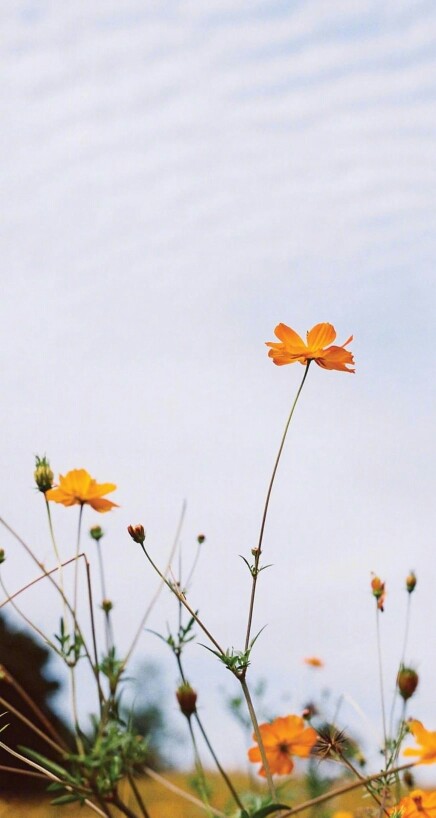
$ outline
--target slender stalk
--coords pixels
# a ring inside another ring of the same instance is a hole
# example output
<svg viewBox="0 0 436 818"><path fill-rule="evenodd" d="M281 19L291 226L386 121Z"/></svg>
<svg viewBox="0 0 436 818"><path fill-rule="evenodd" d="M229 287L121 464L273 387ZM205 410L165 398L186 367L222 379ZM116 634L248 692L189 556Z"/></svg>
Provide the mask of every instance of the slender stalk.
<svg viewBox="0 0 436 818"><path fill-rule="evenodd" d="M75 676L75 668L70 666L71 692L71 699L73 716L73 720L75 728L75 733L76 743L79 753L83 755L85 751L80 732L78 712L77 701L76 681Z"/></svg>
<svg viewBox="0 0 436 818"><path fill-rule="evenodd" d="M195 765L199 783L199 787L203 802L208 814L209 818L212 818L212 814L210 808L210 804L207 792L207 787L205 774L194 733L190 717L187 717L189 731L194 753Z"/></svg>
<svg viewBox="0 0 436 818"><path fill-rule="evenodd" d="M362 782L362 786L364 786L368 793L377 804L378 806L382 808L382 813L385 812L388 816L388 812L382 806L382 802L374 792L371 788L370 784L365 782L365 778L343 754L339 753L341 759L345 766Z"/></svg>
<svg viewBox="0 0 436 818"><path fill-rule="evenodd" d="M267 492L263 513L257 547L255 551L254 565L252 571L252 586L245 642L245 651L249 648L255 599L258 575L259 575L259 564L262 551L262 546L270 499L275 478L291 420L306 379L309 370L310 362L309 360L305 367L305 371L290 411L273 469Z"/></svg>
<svg viewBox="0 0 436 818"><path fill-rule="evenodd" d="M49 502L46 497L46 495L44 492L44 499L45 501L48 520L50 535L56 559L57 559L59 572L59 584L62 591L64 593L63 578L62 567L62 563L56 541L52 520L50 506Z"/></svg>
<svg viewBox="0 0 436 818"><path fill-rule="evenodd" d="M215 639L194 610L191 607L187 601L185 596L181 590L169 581L156 565L146 550L143 544L141 544L142 549L146 557L154 569L158 574L164 583L184 606L188 611L203 631L208 638L217 649L220 654L224 655L225 651Z"/></svg>
<svg viewBox="0 0 436 818"><path fill-rule="evenodd" d="M75 613L68 599L51 575L60 569L57 567L49 571L46 570L43 564L37 558L30 547L4 519L0 517L0 523L20 544L29 556L42 572L43 576L33 581L10 596L0 604L0 608L4 605L40 579L47 577L52 585L61 596L65 603L73 618L74 626L81 637L83 646L88 660L94 673L95 671L86 642L84 638ZM71 562L76 562L79 557L87 558L83 552L61 564L65 567ZM52 648L57 651L56 645ZM45 641L46 636L42 635ZM30 627L34 627L31 622Z"/></svg>
<svg viewBox="0 0 436 818"><path fill-rule="evenodd" d="M83 502L80 507L78 522L77 538L76 547L76 557L74 577L74 592L73 601L74 599L73 608L76 616L77 615L78 581L78 557L80 552L80 548L81 526L83 514Z"/></svg>
<svg viewBox="0 0 436 818"><path fill-rule="evenodd" d="M0 741L0 747L14 757L19 759L38 771L42 773L45 777L62 784L68 792L73 792L74 788L62 781L63 780L35 762L14 750L4 743ZM87 798L85 798L84 803L95 812L105 818L107 818L107 814L101 810Z"/></svg>
<svg viewBox="0 0 436 818"><path fill-rule="evenodd" d="M408 592L406 615L405 627L403 643L400 663L396 678L395 689L393 696L390 716L389 727L390 735L392 735L397 691L399 674L401 669L405 664L405 659L408 641L411 613L411 594Z"/></svg>
<svg viewBox="0 0 436 818"><path fill-rule="evenodd" d="M243 810L244 806L230 778L222 766L209 739L205 729L198 713L196 709L193 715L207 747L214 761L217 768L228 788L238 807ZM186 678L183 667L180 653L175 654L182 682L186 683Z"/></svg>
<svg viewBox="0 0 436 818"><path fill-rule="evenodd" d="M167 780L149 767L145 767L144 772L151 778L159 783L171 792L183 798L201 809L205 810L205 806L203 802L193 796ZM227 818L227 816L221 811L214 807L210 807L210 812L217 818Z"/></svg>
<svg viewBox="0 0 436 818"><path fill-rule="evenodd" d="M184 584L185 589L188 590L191 581L195 571L200 555L202 544L198 543L194 559L189 573L185 583Z"/></svg>
<svg viewBox="0 0 436 818"><path fill-rule="evenodd" d="M85 561L87 582L88 596L90 616L92 637L94 655L95 673L95 677L97 684L100 706L101 706L104 701L104 695L101 687L99 666L97 644L95 623L92 590L91 573L90 564L85 556Z"/></svg>
<svg viewBox="0 0 436 818"><path fill-rule="evenodd" d="M326 793L304 802L282 814L281 818L287 818L312 807L330 800L359 788L367 784L397 773L414 767L419 762L414 762L399 766L388 773L384 771L374 774L368 776L363 779L336 788Z"/></svg>
<svg viewBox="0 0 436 818"><path fill-rule="evenodd" d="M239 679L247 705L260 753L267 781L268 787L272 800L276 800L276 792L271 773L269 764L256 715L252 700L250 694L248 686L244 677L240 675Z"/></svg>
<svg viewBox="0 0 436 818"><path fill-rule="evenodd" d="M150 815L143 801L139 788L138 788L134 779L134 775L132 773L128 773L127 777L132 790L134 794L135 798L137 802L143 818L150 818Z"/></svg>
<svg viewBox="0 0 436 818"><path fill-rule="evenodd" d="M11 685L37 717L58 744L68 751L68 746L62 737L53 726L50 721L26 691L10 673L5 670L5 674L4 681Z"/></svg>
<svg viewBox="0 0 436 818"><path fill-rule="evenodd" d="M127 664L136 646L148 618L158 599L163 588L166 583L166 576L170 569L175 552L177 548L178 542L183 525L186 511L186 501L184 501L182 507L174 539L168 560L163 572L163 578L161 576L159 585L148 606L141 620L133 640L124 660L124 664Z"/></svg>
<svg viewBox="0 0 436 818"><path fill-rule="evenodd" d="M7 700L0 696L0 704L7 709L7 711L13 714L37 735L41 738L61 756L63 756L64 748L51 738L22 713L18 710L9 702Z"/></svg>
<svg viewBox="0 0 436 818"><path fill-rule="evenodd" d="M97 538L96 543L98 559L101 588L102 598L103 601L108 599L106 591L106 587L104 567L100 542ZM105 617L105 625L106 647L108 654L114 642L111 624L110 612L106 610L104 611Z"/></svg>
<svg viewBox="0 0 436 818"><path fill-rule="evenodd" d="M385 759L385 766L388 766L387 732L386 719L383 676L381 643L380 628L380 612L378 607L376 604L376 624L377 644L379 679L381 703L382 722L383 726L384 744L383 750Z"/></svg>
<svg viewBox="0 0 436 818"><path fill-rule="evenodd" d="M112 797L112 803L125 815L129 818L137 818L137 814L130 809L122 800L116 792Z"/></svg>
<svg viewBox="0 0 436 818"><path fill-rule="evenodd" d="M64 658L61 651L57 647L41 629L29 618L13 600L14 595L10 596L2 578L0 573L0 585L7 597L7 602L11 602L12 607L21 618L25 621L29 628L35 631L41 638L56 654L62 658Z"/></svg>
<svg viewBox="0 0 436 818"><path fill-rule="evenodd" d="M7 765L0 765L0 770L5 772L10 773L21 775L25 775L29 777L32 777L45 780L47 778L44 774L27 770L24 770L20 768L11 767Z"/></svg>

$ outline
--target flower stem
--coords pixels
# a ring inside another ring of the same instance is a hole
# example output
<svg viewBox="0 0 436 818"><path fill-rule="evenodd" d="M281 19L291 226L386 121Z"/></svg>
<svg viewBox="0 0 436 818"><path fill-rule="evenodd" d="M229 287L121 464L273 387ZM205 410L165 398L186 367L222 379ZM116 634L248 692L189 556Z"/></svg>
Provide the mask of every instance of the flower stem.
<svg viewBox="0 0 436 818"><path fill-rule="evenodd" d="M384 744L383 750L385 759L385 765L387 768L388 764L387 732L384 690L382 660L381 640L380 631L380 612L378 607L376 604L376 624L377 644L379 679L381 703L382 722L383 726Z"/></svg>
<svg viewBox="0 0 436 818"><path fill-rule="evenodd" d="M259 573L259 564L262 551L262 546L265 527L272 490L276 474L285 442L290 423L309 370L310 361L308 361L305 367L305 371L289 414L276 458L268 488L262 518L258 543L255 554L254 565L252 571L252 586L245 642L245 651L249 648L257 581Z"/></svg>
<svg viewBox="0 0 436 818"><path fill-rule="evenodd" d="M77 608L78 586L78 557L80 552L80 548L81 526L83 514L83 504L81 504L80 507L78 522L77 538L76 549L76 558L74 578L74 596L73 598L74 602L73 607L75 615L77 616Z"/></svg>
<svg viewBox="0 0 436 818"><path fill-rule="evenodd" d="M244 676L238 676L247 705L247 706L262 760L262 764L264 769L271 798L276 801L276 794L268 760L265 749L256 714L251 697L247 683Z"/></svg>

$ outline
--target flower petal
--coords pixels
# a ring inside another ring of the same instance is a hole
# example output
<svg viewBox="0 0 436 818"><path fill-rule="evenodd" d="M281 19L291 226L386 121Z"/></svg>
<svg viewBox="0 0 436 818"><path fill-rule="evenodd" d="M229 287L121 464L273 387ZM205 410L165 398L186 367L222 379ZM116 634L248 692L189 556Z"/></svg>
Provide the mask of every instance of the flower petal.
<svg viewBox="0 0 436 818"><path fill-rule="evenodd" d="M287 350L291 352L291 351L297 354L301 354L308 350L303 340L293 329L282 323L279 323L274 330L276 336L285 344Z"/></svg>
<svg viewBox="0 0 436 818"><path fill-rule="evenodd" d="M109 511L113 508L119 506L116 504L108 500L101 498L92 498L86 501L94 510L103 513Z"/></svg>
<svg viewBox="0 0 436 818"><path fill-rule="evenodd" d="M307 334L307 344L311 351L320 350L333 343L336 337L336 332L333 326L328 323L319 323L312 328Z"/></svg>

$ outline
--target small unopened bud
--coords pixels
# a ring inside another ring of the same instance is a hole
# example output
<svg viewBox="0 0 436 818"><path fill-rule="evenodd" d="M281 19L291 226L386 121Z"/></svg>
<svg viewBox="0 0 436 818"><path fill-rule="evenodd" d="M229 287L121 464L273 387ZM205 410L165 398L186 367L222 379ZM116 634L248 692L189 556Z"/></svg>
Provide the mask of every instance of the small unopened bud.
<svg viewBox="0 0 436 818"><path fill-rule="evenodd" d="M107 599L103 599L101 605L102 610L106 613L109 613L113 608L113 604L111 600Z"/></svg>
<svg viewBox="0 0 436 818"><path fill-rule="evenodd" d="M205 535L203 534L199 534L197 537L197 541L199 545L203 544L206 539Z"/></svg>
<svg viewBox="0 0 436 818"><path fill-rule="evenodd" d="M145 531L142 525L139 524L135 526L129 525L127 529L130 535L134 541L142 545L145 540Z"/></svg>
<svg viewBox="0 0 436 818"><path fill-rule="evenodd" d="M415 784L415 780L413 775L411 771L410 770L406 770L403 775L403 781L406 786L410 789L414 788Z"/></svg>
<svg viewBox="0 0 436 818"><path fill-rule="evenodd" d="M260 551L259 547L255 547L251 549L251 552L252 556L256 557L259 555Z"/></svg>
<svg viewBox="0 0 436 818"><path fill-rule="evenodd" d="M41 458L36 455L35 463L34 477L38 490L44 493L53 487L54 475L50 467L49 461L45 456Z"/></svg>
<svg viewBox="0 0 436 818"><path fill-rule="evenodd" d="M91 538L98 542L104 536L104 532L102 528L100 526L96 525L96 526L91 527L89 531L89 534Z"/></svg>
<svg viewBox="0 0 436 818"><path fill-rule="evenodd" d="M413 668L402 666L398 674L397 682L400 695L401 695L404 701L407 701L414 693L418 685L419 679L418 675Z"/></svg>
<svg viewBox="0 0 436 818"><path fill-rule="evenodd" d="M374 575L371 581L371 587L373 596L377 599L377 608L383 612L384 608L384 603L386 595L385 584L378 576Z"/></svg>
<svg viewBox="0 0 436 818"><path fill-rule="evenodd" d="M5 550L2 548L0 548L0 564L2 564L5 560L6 559Z"/></svg>
<svg viewBox="0 0 436 818"><path fill-rule="evenodd" d="M406 580L406 588L409 594L413 592L415 588L417 583L417 579L415 574L412 570L407 577Z"/></svg>
<svg viewBox="0 0 436 818"><path fill-rule="evenodd" d="M196 711L197 694L188 682L183 682L176 691L176 696L182 713L189 719Z"/></svg>
<svg viewBox="0 0 436 818"><path fill-rule="evenodd" d="M316 705L312 702L308 702L305 706L302 712L302 718L306 720L309 720L318 715L318 711Z"/></svg>

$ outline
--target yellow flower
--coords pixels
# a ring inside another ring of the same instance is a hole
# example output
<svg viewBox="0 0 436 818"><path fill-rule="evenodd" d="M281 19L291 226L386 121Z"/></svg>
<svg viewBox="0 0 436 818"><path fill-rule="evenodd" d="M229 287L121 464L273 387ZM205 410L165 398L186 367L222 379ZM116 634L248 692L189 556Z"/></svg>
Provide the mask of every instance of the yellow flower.
<svg viewBox="0 0 436 818"><path fill-rule="evenodd" d="M294 765L291 756L308 757L317 739L317 733L313 728L308 726L302 717L295 715L276 718L272 723L263 723L259 727L269 765L272 774L285 775L292 773ZM249 761L258 762L262 761L259 746L254 746L248 752ZM262 765L258 774L265 777L265 771ZM255 733L252 738L256 740Z"/></svg>
<svg viewBox="0 0 436 818"><path fill-rule="evenodd" d="M312 360L322 368L330 370L338 370L348 372L355 372L347 366L354 365L354 359L352 353L344 348L353 340L353 335L341 346L331 345L336 337L336 331L330 323L321 323L314 326L307 334L307 345L303 340L294 330L281 322L275 329L275 334L279 339L281 343L267 342L267 346L271 347L269 354L275 364L279 366L296 362L306 365Z"/></svg>
<svg viewBox="0 0 436 818"><path fill-rule="evenodd" d="M316 668L320 668L324 667L324 663L320 658L314 656L312 657L308 657L303 659L304 663L312 667Z"/></svg>
<svg viewBox="0 0 436 818"><path fill-rule="evenodd" d="M425 729L421 722L417 720L409 720L408 725L409 729L420 746L415 748L407 748L404 752L404 756L419 756L419 763L429 764L430 763L436 762L436 731L431 732Z"/></svg>
<svg viewBox="0 0 436 818"><path fill-rule="evenodd" d="M111 483L99 484L89 474L85 469L75 469L70 471L65 476L59 475L60 486L47 491L45 495L47 499L68 506L89 504L95 511L102 512L107 512L118 505L104 498L103 495L111 492L116 489L116 485Z"/></svg>
<svg viewBox="0 0 436 818"><path fill-rule="evenodd" d="M389 815L393 818L397 816L401 816L401 818L436 818L436 792L428 793L418 789L413 791L409 795L402 798L397 805L389 810Z"/></svg>

